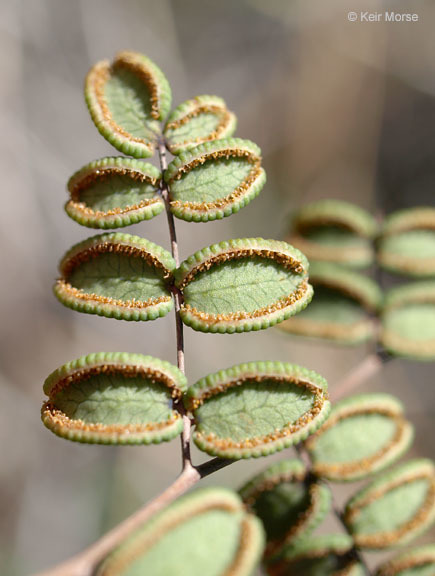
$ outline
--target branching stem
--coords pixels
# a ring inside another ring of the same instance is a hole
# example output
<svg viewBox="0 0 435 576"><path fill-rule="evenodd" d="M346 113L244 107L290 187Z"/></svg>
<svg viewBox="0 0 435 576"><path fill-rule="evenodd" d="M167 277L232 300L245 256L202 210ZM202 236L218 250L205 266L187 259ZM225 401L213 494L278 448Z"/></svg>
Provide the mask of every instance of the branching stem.
<svg viewBox="0 0 435 576"><path fill-rule="evenodd" d="M339 381L337 383L331 391L331 395L334 401L338 400L348 395L353 392L362 384L381 370L385 364L393 358L393 357L384 350L380 348L368 355L360 364L355 367Z"/></svg>
<svg viewBox="0 0 435 576"><path fill-rule="evenodd" d="M177 366L184 374L185 372L184 342L183 325L180 315L180 311L182 302L182 293L174 286L172 290L175 302L176 341L177 347ZM183 402L179 400L175 407L182 417L183 421L183 431L181 435L182 461L183 471L192 467L190 450L191 422L184 408ZM161 190L162 197L165 203L166 214L168 223L172 255L178 269L180 262L177 238L173 214L170 209L169 188L162 177ZM167 168L166 149L163 140L160 140L158 149L161 171L163 175Z"/></svg>
<svg viewBox="0 0 435 576"><path fill-rule="evenodd" d="M173 406L183 418L183 431L181 435L182 461L182 471L175 481L163 492L104 535L99 540L77 555L65 562L35 576L92 576L98 566L105 557L131 534L145 524L150 518L170 504L203 478L235 462L234 460L214 458L198 466L193 465L190 451L191 429L191 421L184 408L183 402L179 401ZM378 352L369 356L337 385L334 394L336 398L346 395L369 377L376 373L389 358L385 353ZM183 298L182 293L174 286L172 290L175 302L176 339L177 347L177 366L185 374L183 326L180 315ZM174 219L170 209L170 195L166 183L162 179L161 192L165 205L170 237L171 251L177 267L180 263ZM158 149L162 174L167 169L166 149L164 141L160 140ZM298 445L296 450L307 466L311 471L311 462L308 454L302 445ZM358 550L355 551L356 556L365 569L367 575L371 575ZM336 516L344 526L341 513L335 508Z"/></svg>
<svg viewBox="0 0 435 576"><path fill-rule="evenodd" d="M299 457L304 463L306 467L307 472L307 476L313 475L312 468L312 462L309 454L303 444L295 445L295 449ZM354 556L357 561L362 567L366 576L371 576L370 570L360 550L355 546L352 551ZM337 505L333 502L332 509L335 516L345 531L348 533L348 529L344 521L342 512Z"/></svg>

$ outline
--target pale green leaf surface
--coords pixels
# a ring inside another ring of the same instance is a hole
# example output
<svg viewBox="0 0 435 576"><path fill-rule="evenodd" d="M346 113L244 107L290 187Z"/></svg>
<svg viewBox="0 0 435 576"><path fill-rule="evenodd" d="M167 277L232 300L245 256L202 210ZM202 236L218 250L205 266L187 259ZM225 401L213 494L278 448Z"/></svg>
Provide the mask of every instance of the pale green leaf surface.
<svg viewBox="0 0 435 576"><path fill-rule="evenodd" d="M380 250L390 253L392 255L396 254L401 257L406 257L418 259L435 259L435 230L411 230L395 235L387 236L382 239L380 246Z"/></svg>
<svg viewBox="0 0 435 576"><path fill-rule="evenodd" d="M349 249L366 247L368 244L366 239L357 235L351 231L330 226L323 226L308 231L304 233L304 237L314 243L327 247Z"/></svg>
<svg viewBox="0 0 435 576"><path fill-rule="evenodd" d="M97 572L98 576L166 576L174 574L182 576L224 576L230 573L234 576L249 576L260 559L264 543L264 537L260 523L254 516L246 514L240 500L235 494L220 488L210 488L196 491L183 497L155 516L142 528L138 530L107 558Z"/></svg>
<svg viewBox="0 0 435 576"><path fill-rule="evenodd" d="M359 206L348 202L334 199L323 199L306 204L299 209L294 218L294 224L298 229L309 230L317 227L328 226L336 227L337 230L349 230L361 237L372 238L376 235L378 228L375 218L368 212Z"/></svg>
<svg viewBox="0 0 435 576"><path fill-rule="evenodd" d="M188 123L183 124L175 129L168 129L166 132L167 137L171 142L171 144L180 144L186 141L191 141L204 138L215 131L221 121L215 113L203 112L203 113L190 119Z"/></svg>
<svg viewBox="0 0 435 576"><path fill-rule="evenodd" d="M433 497L435 486L435 473L433 463L429 460L420 459L409 461L379 476L367 486L358 492L346 505L344 520L354 538L356 545L362 548L384 549L391 546L403 544L414 538L429 527L435 518L435 503Z"/></svg>
<svg viewBox="0 0 435 576"><path fill-rule="evenodd" d="M72 175L68 182L68 190L70 194L70 198L65 207L67 214L78 223L93 228L116 228L121 227L152 218L164 210L164 202L159 193L159 181L161 177L159 170L150 164L137 160L121 157L105 157L87 164Z"/></svg>
<svg viewBox="0 0 435 576"><path fill-rule="evenodd" d="M170 390L162 384L154 383L145 378L139 377L125 377L121 374L111 375L99 374L82 381L75 382L59 392L54 399L55 405L71 419L79 419L86 423L99 423L107 425L117 424L122 425L134 425L165 421L170 417L172 410L172 400Z"/></svg>
<svg viewBox="0 0 435 576"><path fill-rule="evenodd" d="M184 399L185 406L193 412L196 427L193 438L199 448L213 455L235 459L265 456L304 439L318 428L329 413L330 405L326 397L327 383L321 376L314 372L298 366L280 362L253 362L234 366L203 378L189 388Z"/></svg>
<svg viewBox="0 0 435 576"><path fill-rule="evenodd" d="M175 200L191 202L211 202L224 197L232 193L247 177L252 168L252 164L247 159L239 158L231 158L227 159L210 159L200 166L188 172L178 180L174 180L171 184L171 199Z"/></svg>
<svg viewBox="0 0 435 576"><path fill-rule="evenodd" d="M167 576L171 574L183 576L219 576L225 573L237 551L240 537L240 520L225 512L217 510L211 510L205 514L189 519L169 532L154 545L145 556L141 557L132 564L127 570L122 572L122 576Z"/></svg>
<svg viewBox="0 0 435 576"><path fill-rule="evenodd" d="M152 118L151 114L150 95L149 90L145 84L134 74L130 71L125 69L119 69L111 74L105 86L104 94L114 122L134 137L150 141L154 141L158 132L159 126L158 122Z"/></svg>
<svg viewBox="0 0 435 576"><path fill-rule="evenodd" d="M172 111L164 130L165 139L171 152L177 155L184 150L197 146L202 143L229 137L234 133L237 123L234 114L227 110L224 100L216 96L202 95L182 103Z"/></svg>
<svg viewBox="0 0 435 576"><path fill-rule="evenodd" d="M364 459L377 452L392 439L396 429L395 422L388 417L380 414L373 413L357 415L343 419L317 437L312 450L312 455L316 462L329 463L344 463Z"/></svg>
<svg viewBox="0 0 435 576"><path fill-rule="evenodd" d="M189 305L207 313L218 314L227 314L241 311L249 313L272 304L278 300L294 292L305 278L300 275L290 272L272 260L255 257L248 257L235 261L223 262L197 275L193 281L184 288L185 298Z"/></svg>
<svg viewBox="0 0 435 576"><path fill-rule="evenodd" d="M223 393L209 399L196 410L195 419L198 429L204 434L214 433L221 438L230 438L234 441L242 441L251 436L261 436L273 433L276 429L280 429L293 422L313 407L313 394L292 383L280 383L265 381L261 383L245 384L241 387L229 389Z"/></svg>
<svg viewBox="0 0 435 576"><path fill-rule="evenodd" d="M383 319L384 329L397 335L398 337L416 342L421 342L435 340L435 303L417 303L405 305L401 308L394 308L388 311L384 314Z"/></svg>
<svg viewBox="0 0 435 576"><path fill-rule="evenodd" d="M86 292L125 301L134 299L144 301L164 295L171 295L159 272L142 259L122 254L112 253L101 254L89 261L80 264L72 271L69 281L73 286Z"/></svg>
<svg viewBox="0 0 435 576"><path fill-rule="evenodd" d="M413 567L406 570L402 570L399 572L395 573L395 575L400 576L434 576L435 572L435 567L433 563L429 563L429 564Z"/></svg>
<svg viewBox="0 0 435 576"><path fill-rule="evenodd" d="M315 293L312 302L300 314L298 318L321 324L333 325L338 324L350 326L367 318L366 313L359 303L343 294L339 294L337 291L321 286L315 287Z"/></svg>
<svg viewBox="0 0 435 576"><path fill-rule="evenodd" d="M388 293L382 315L382 323L381 342L390 353L421 360L431 360L435 358L435 283L431 281L422 281L403 285L393 289Z"/></svg>
<svg viewBox="0 0 435 576"><path fill-rule="evenodd" d="M183 152L170 163L164 175L165 180L169 187L171 212L177 217L187 221L204 222L223 218L237 212L259 194L266 180L265 172L261 167L260 149L253 143L247 140L232 138L225 138L208 141Z"/></svg>
<svg viewBox="0 0 435 576"><path fill-rule="evenodd" d="M101 352L81 357L58 368L47 377L44 384L44 392L49 396L42 409L42 419L45 425L57 435L74 441L107 444L142 444L157 443L171 439L182 430L182 418L173 408L173 399L181 396L186 387L186 380L182 372L167 362L138 354L116 353L105 353Z"/></svg>
<svg viewBox="0 0 435 576"><path fill-rule="evenodd" d="M411 520L416 513L423 505L428 492L428 483L426 479L421 479L410 482L393 489L380 498L376 499L362 508L360 512L352 523L352 529L354 533L375 534L388 531L394 529Z"/></svg>
<svg viewBox="0 0 435 576"><path fill-rule="evenodd" d="M124 51L117 55L111 65L108 61L98 62L88 73L85 85L85 97L92 118L99 132L114 146L123 153L139 158L152 156L160 132L159 120L164 120L168 114L171 102L171 91L168 81L162 72L152 61L142 54Z"/></svg>
<svg viewBox="0 0 435 576"><path fill-rule="evenodd" d="M62 276L56 283L54 287L55 294L63 304L77 311L121 319L138 321L153 320L168 313L173 304L169 287L175 263L169 252L144 238L127 234L111 233L94 236L75 245L66 253L59 266Z"/></svg>
<svg viewBox="0 0 435 576"><path fill-rule="evenodd" d="M139 182L133 183L130 177L123 175L117 175L112 177L104 182L97 182L82 192L80 196L83 202L95 211L106 211L118 208L124 208L134 205L139 204L142 200L155 198L156 193L156 189L151 183L145 182Z"/></svg>
<svg viewBox="0 0 435 576"><path fill-rule="evenodd" d="M275 562L267 566L267 573L271 576L340 576L344 574L348 576L363 576L364 572L361 567L349 553L352 548L352 539L346 534L328 534L311 536L285 548L281 557Z"/></svg>
<svg viewBox="0 0 435 576"><path fill-rule="evenodd" d="M316 475L337 481L352 481L366 477L386 467L401 456L408 449L413 438L413 427L403 418L403 406L393 396L382 394L373 394L348 397L334 405L327 423L313 436L307 442L306 447L313 461L313 470Z"/></svg>
<svg viewBox="0 0 435 576"><path fill-rule="evenodd" d="M376 572L376 576L433 576L435 573L435 545L429 543L429 545L412 548L388 561L384 564L380 566Z"/></svg>

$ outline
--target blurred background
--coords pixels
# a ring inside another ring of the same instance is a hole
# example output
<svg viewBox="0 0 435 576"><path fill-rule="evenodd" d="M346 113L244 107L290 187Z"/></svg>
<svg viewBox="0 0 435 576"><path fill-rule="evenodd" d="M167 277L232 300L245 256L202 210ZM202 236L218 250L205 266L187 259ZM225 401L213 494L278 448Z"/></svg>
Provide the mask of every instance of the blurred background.
<svg viewBox="0 0 435 576"><path fill-rule="evenodd" d="M328 197L346 199L378 213L418 204L434 204L435 151L435 4L432 0L412 2L412 8L420 17L416 23L348 22L347 10L410 11L410 2L286 0L75 0L0 0L1 137L2 208L0 212L1 257L0 478L0 573L16 576L44 569L82 549L173 481L180 468L179 441L155 447L113 448L73 444L55 437L39 422L43 380L55 367L94 350L141 352L176 362L173 314L156 322L137 324L77 314L61 306L51 294L57 263L68 247L93 233L68 219L63 210L66 181L74 171L93 159L116 152L102 139L90 120L82 95L84 76L96 60L111 58L120 48L144 52L162 68L172 84L174 105L198 94L221 95L239 119L238 136L254 140L262 148L268 183L259 198L234 217L208 224L177 223L182 259L203 246L231 237L258 236L281 239L286 233L289 213L305 201ZM333 384L365 356L366 348L347 349L303 342L274 330L231 336L200 334L186 328L186 367L190 381L238 362L260 359L292 361L317 370ZM363 387L366 391L390 391L401 398L417 430L412 455L434 456L433 429L434 398L433 366L395 360ZM265 460L237 463L203 481L237 488L255 472L292 451ZM161 216L128 230L169 248L166 218ZM344 501L350 488L335 490L337 501ZM368 555L372 566L382 555ZM205 459L195 450L195 463Z"/></svg>

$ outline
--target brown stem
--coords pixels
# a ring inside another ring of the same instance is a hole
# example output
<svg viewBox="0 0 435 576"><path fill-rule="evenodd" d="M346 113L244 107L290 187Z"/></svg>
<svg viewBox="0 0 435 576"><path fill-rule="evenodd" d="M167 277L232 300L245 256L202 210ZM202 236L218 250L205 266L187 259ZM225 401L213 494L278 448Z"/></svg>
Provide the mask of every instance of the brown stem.
<svg viewBox="0 0 435 576"><path fill-rule="evenodd" d="M172 290L175 302L176 339L177 341L177 366L185 374L184 340L183 329L183 325L180 314L182 302L182 294L175 285ZM191 426L191 422L187 414L182 401L180 401L174 406L181 415L183 419L183 431L181 435L182 461L183 469L192 468L190 449ZM180 263L174 218L170 208L170 198L168 186L162 178L161 191L162 197L165 203L165 207L169 230L171 246L171 251L178 269ZM161 139L158 148L159 157L162 174L166 171L167 167L166 150L164 143Z"/></svg>
<svg viewBox="0 0 435 576"><path fill-rule="evenodd" d="M174 483L158 496L107 533L95 543L82 552L63 563L47 571L40 573L34 576L92 576L99 563L115 548L131 534L138 529L154 515L182 495L201 479L233 463L235 461L214 458L196 467L191 466L185 467Z"/></svg>
<svg viewBox="0 0 435 576"><path fill-rule="evenodd" d="M355 367L339 381L337 383L331 391L331 395L334 401L346 396L357 389L360 385L379 372L382 368L392 357L385 352L384 350L380 349L366 357L360 364Z"/></svg>
<svg viewBox="0 0 435 576"><path fill-rule="evenodd" d="M306 467L307 472L307 476L313 475L312 468L312 463L309 452L306 449L303 444L295 445L295 450L300 458L304 463ZM362 567L366 576L372 576L369 568L359 549L355 545L352 551L354 556L357 561ZM338 520L342 526L346 533L349 533L348 529L344 521L342 513L338 507L333 501L332 508L335 516Z"/></svg>
<svg viewBox="0 0 435 576"><path fill-rule="evenodd" d="M200 480L201 476L197 470L192 467L183 470L174 483L158 496L107 533L95 543L78 555L48 571L39 574L39 576L91 576L98 565L109 553L134 531L138 529L155 514L161 510L185 492L193 485Z"/></svg>

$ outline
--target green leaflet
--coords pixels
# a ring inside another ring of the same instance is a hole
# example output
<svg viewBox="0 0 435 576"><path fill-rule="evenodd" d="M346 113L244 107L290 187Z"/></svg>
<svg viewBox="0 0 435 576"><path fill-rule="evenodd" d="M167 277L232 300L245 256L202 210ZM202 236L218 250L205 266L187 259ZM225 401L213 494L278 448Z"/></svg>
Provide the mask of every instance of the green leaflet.
<svg viewBox="0 0 435 576"><path fill-rule="evenodd" d="M344 518L357 546L362 548L381 549L406 543L410 541L428 528L435 518L435 471L433 463L429 460L420 459L407 462L391 471L380 476L374 481L355 495L348 503L346 507Z"/></svg>
<svg viewBox="0 0 435 576"><path fill-rule="evenodd" d="M165 126L164 134L169 150L174 154L178 154L186 149L191 148L208 141L225 138L232 136L236 128L236 118L234 114L227 110L224 100L216 96L203 95L184 102L172 111Z"/></svg>
<svg viewBox="0 0 435 576"><path fill-rule="evenodd" d="M381 318L382 322L381 341L384 347L392 354L408 357L418 360L435 360L435 281L422 281L392 289L387 295Z"/></svg>
<svg viewBox="0 0 435 576"><path fill-rule="evenodd" d="M210 454L224 458L236 459L266 456L303 440L320 426L329 413L330 404L327 398L327 383L319 374L294 365L276 362L253 362L238 365L203 378L189 388L184 398L185 407L192 411L195 422L195 429L193 439L198 448Z"/></svg>
<svg viewBox="0 0 435 576"><path fill-rule="evenodd" d="M53 372L44 382L44 391L48 398L42 408L42 419L44 424L57 435L74 441L107 444L148 444L171 440L182 431L183 426L180 414L172 408L172 400L180 398L187 385L185 377L178 369L167 362L150 357L137 354L115 353L99 353L85 356L62 366Z"/></svg>
<svg viewBox="0 0 435 576"><path fill-rule="evenodd" d="M351 396L333 405L328 421L317 432L307 440L306 447L312 459L314 473L334 481L354 481L368 476L385 468L402 456L409 447L413 438L413 426L404 418L402 404L395 397L385 394Z"/></svg>
<svg viewBox="0 0 435 576"><path fill-rule="evenodd" d="M202 222L223 218L237 212L257 196L265 184L266 176L261 164L261 152L258 146L247 140L237 139L222 139L202 144L182 153L169 164L164 176L170 190L170 209L176 217L189 221Z"/></svg>
<svg viewBox="0 0 435 576"><path fill-rule="evenodd" d="M160 129L159 122L165 119L169 111L171 103L171 90L168 82L162 72L152 61L142 54L124 51L118 54L111 65L107 60L98 63L89 71L85 85L85 97L92 119L100 133L116 148L123 153L139 158L150 157L153 153Z"/></svg>
<svg viewBox="0 0 435 576"><path fill-rule="evenodd" d="M306 259L300 252L284 242L253 238L232 240L216 244L197 252L182 263L176 273L176 281L184 296L184 303L181 310L182 321L196 330L207 332L230 333L264 329L284 320L297 313L308 304L312 296L312 289L308 282L308 264Z"/></svg>
<svg viewBox="0 0 435 576"><path fill-rule="evenodd" d="M378 568L375 576L432 576L435 572L435 545L428 545L409 550L390 560Z"/></svg>
<svg viewBox="0 0 435 576"><path fill-rule="evenodd" d="M378 260L381 266L393 272L418 277L435 277L435 208L425 207L416 207L411 209L398 211L387 218L383 229L378 251Z"/></svg>
<svg viewBox="0 0 435 576"><path fill-rule="evenodd" d="M266 566L267 574L271 576L364 576L365 572L350 553L353 547L353 540L346 534L329 534L312 536L285 548L281 556L275 561Z"/></svg>
<svg viewBox="0 0 435 576"><path fill-rule="evenodd" d="M152 218L164 210L164 201L158 193L161 174L154 166L140 161L121 157L112 158L110 157L95 161L83 167L72 176L68 183L70 198L65 207L66 211L71 218L83 225L94 228L118 228Z"/></svg>
<svg viewBox="0 0 435 576"><path fill-rule="evenodd" d="M305 465L300 460L292 459L277 462L258 475L241 488L239 492L246 506L262 521L267 537L266 557L278 552L282 546L305 537L314 530L317 525L321 523L330 508L331 500L331 492L326 486L313 481L307 482Z"/></svg>
<svg viewBox="0 0 435 576"><path fill-rule="evenodd" d="M127 320L152 320L167 314L173 305L170 289L175 262L166 250L142 238L125 234L112 233L95 236L77 244L69 250L60 263L61 278L57 280L54 289L55 295L64 305L81 312Z"/></svg>
<svg viewBox="0 0 435 576"><path fill-rule="evenodd" d="M377 284L369 278L358 273L346 270L339 266L333 264L316 262L310 266L310 281L314 289L314 296L312 302L301 314L286 321L280 326L284 331L294 334L325 339L339 342L343 344L357 344L375 337L375 324L373 315L379 307L382 299L382 294Z"/></svg>
<svg viewBox="0 0 435 576"><path fill-rule="evenodd" d="M308 204L301 208L293 218L292 227L292 233L289 237L289 241L305 253L309 260L313 260L331 262L357 268L369 267L375 257L371 241L377 233L377 225L373 217L366 211L355 205L342 201L327 199Z"/></svg>
<svg viewBox="0 0 435 576"><path fill-rule="evenodd" d="M97 571L97 576L165 576L173 575L184 576L249 576L261 558L264 537L260 522L253 516L246 513L237 495L223 488L205 488L184 497L156 516L111 554Z"/></svg>

